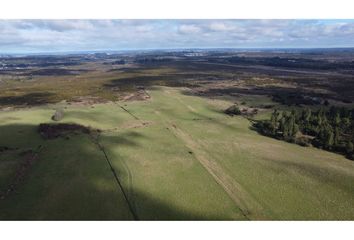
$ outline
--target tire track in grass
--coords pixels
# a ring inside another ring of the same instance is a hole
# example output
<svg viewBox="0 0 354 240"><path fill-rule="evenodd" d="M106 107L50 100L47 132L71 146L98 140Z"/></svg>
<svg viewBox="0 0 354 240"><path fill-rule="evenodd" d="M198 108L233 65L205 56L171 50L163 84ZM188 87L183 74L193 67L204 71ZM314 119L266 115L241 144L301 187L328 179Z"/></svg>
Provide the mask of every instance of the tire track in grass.
<svg viewBox="0 0 354 240"><path fill-rule="evenodd" d="M133 181L131 173L128 166L123 159L121 162L127 173L128 177L128 196L131 196L132 201L131 205L135 210L134 194L133 190L132 192L132 187ZM139 126L133 126L132 128L140 127L144 127L148 125L149 123L145 121L144 121L132 113L127 109L120 104L119 103L118 101L113 102L116 104L127 113L134 118L134 119L139 121ZM144 90L146 94L148 94L146 90ZM112 132L115 130L107 130Z"/></svg>
<svg viewBox="0 0 354 240"><path fill-rule="evenodd" d="M167 120L162 122L166 127L173 135L184 143L186 147L190 149L196 159L202 166L212 177L218 185L220 185L227 194L233 201L236 205L244 217L249 220L266 219L266 218L263 214L263 209L261 205L233 178L227 174L221 166L214 160L210 159L210 155L188 134L178 127L172 122ZM161 116L161 112L155 110L155 114Z"/></svg>
<svg viewBox="0 0 354 240"><path fill-rule="evenodd" d="M171 134L184 143L186 147L190 149L193 152L196 159L202 166L212 177L218 185L220 185L227 195L231 198L238 208L244 217L249 220L254 219L267 219L263 214L263 210L260 204L246 191L243 188L235 179L228 175L220 165L215 161L210 159L209 154L188 134L171 122L168 118L164 121L162 117L162 122L171 133ZM179 103L187 107L191 112L196 112L195 108L190 107L178 98ZM137 120L141 121L141 120L122 106L117 103L121 108ZM160 116L162 115L159 111L155 110L154 113Z"/></svg>
<svg viewBox="0 0 354 240"><path fill-rule="evenodd" d="M168 94L168 97L172 97L174 98L183 105L188 108L191 112L195 113L197 112L196 109L194 109L191 105L187 104L183 101L182 102L181 98L175 95L172 95L170 91L168 90L164 90L164 92Z"/></svg>
<svg viewBox="0 0 354 240"><path fill-rule="evenodd" d="M215 161L210 159L209 154L205 151L201 145L194 141L192 137L174 124L170 123L173 128L169 128L170 132L171 130L175 136L184 142L187 148L191 149L195 156L195 157L214 179L224 190L229 196L236 204L242 213L245 218L249 219L265 219L265 216L262 215L263 210L261 206L235 179L228 175L220 165ZM193 114L198 112L191 106L183 101L179 96L174 95L173 96L169 90L165 90L164 92L168 93L170 97L177 99L180 104L188 108Z"/></svg>
<svg viewBox="0 0 354 240"><path fill-rule="evenodd" d="M193 151L195 157L200 163L209 173L214 179L224 190L229 196L236 204L241 211L245 218L249 219L262 219L266 218L262 215L262 207L250 196L248 192L244 190L242 186L233 178L225 172L223 168L214 160L210 159L210 155L204 151L202 147L196 142L186 133L175 125L171 125L174 127L170 129L184 142L187 147Z"/></svg>

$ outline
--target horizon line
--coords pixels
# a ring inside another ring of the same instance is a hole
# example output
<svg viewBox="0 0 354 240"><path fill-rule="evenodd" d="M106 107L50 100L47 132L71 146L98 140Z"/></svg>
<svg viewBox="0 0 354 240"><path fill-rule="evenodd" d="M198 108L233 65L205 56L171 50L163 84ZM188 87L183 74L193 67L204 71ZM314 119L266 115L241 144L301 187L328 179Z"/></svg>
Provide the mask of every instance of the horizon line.
<svg viewBox="0 0 354 240"><path fill-rule="evenodd" d="M66 55L73 54L106 53L130 52L139 51L172 51L195 50L309 50L313 49L315 50L328 49L326 50L333 49L354 49L354 46L344 46L342 47L203 47L173 48L140 48L128 49L102 50L98 49L92 50L84 50L50 51L25 52L7 52L1 53L0 51L0 56L3 55L51 55L62 54Z"/></svg>

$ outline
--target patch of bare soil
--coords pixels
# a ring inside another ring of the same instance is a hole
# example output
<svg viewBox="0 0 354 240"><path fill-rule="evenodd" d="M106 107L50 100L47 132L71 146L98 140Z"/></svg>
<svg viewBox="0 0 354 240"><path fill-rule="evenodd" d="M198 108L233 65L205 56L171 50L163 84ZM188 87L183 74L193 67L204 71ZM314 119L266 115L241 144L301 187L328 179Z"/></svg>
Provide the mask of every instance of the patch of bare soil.
<svg viewBox="0 0 354 240"><path fill-rule="evenodd" d="M64 137L71 133L78 134L78 133L89 134L93 131L98 131L100 130L96 130L77 124L44 124L44 123L39 125L38 130L39 134L45 139L54 139L60 137Z"/></svg>
<svg viewBox="0 0 354 240"><path fill-rule="evenodd" d="M146 91L145 89L141 89L137 91L126 96L124 96L122 100L125 101L144 101L150 99L151 97Z"/></svg>
<svg viewBox="0 0 354 240"><path fill-rule="evenodd" d="M138 121L140 122L128 123L124 124L120 127L123 129L139 128L146 127L152 124L154 122L150 121Z"/></svg>
<svg viewBox="0 0 354 240"><path fill-rule="evenodd" d="M18 168L17 169L13 178L13 179L6 189L2 191L0 191L0 200L4 199L12 193L15 192L19 184L24 181L24 180L33 164L37 161L38 157L38 154L41 149L40 145L37 150L38 151L28 150L21 153L20 152L21 159L22 157L22 162Z"/></svg>
<svg viewBox="0 0 354 240"><path fill-rule="evenodd" d="M114 128L101 130L103 132L111 132L123 130L130 129L135 129L140 128L147 127L153 124L153 122L151 121L140 121L136 122L130 123L132 122L130 122Z"/></svg>
<svg viewBox="0 0 354 240"><path fill-rule="evenodd" d="M99 97L89 96L79 96L75 98L68 101L68 104L73 105L86 106L90 106L96 104L105 103L110 102L107 100Z"/></svg>
<svg viewBox="0 0 354 240"><path fill-rule="evenodd" d="M12 107L0 107L0 111L11 111L15 108Z"/></svg>

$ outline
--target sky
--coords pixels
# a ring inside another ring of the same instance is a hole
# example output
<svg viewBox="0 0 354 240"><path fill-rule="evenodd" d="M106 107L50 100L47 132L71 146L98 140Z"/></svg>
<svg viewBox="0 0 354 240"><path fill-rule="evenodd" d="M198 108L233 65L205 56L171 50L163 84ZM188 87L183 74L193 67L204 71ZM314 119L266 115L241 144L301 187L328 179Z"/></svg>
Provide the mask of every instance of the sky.
<svg viewBox="0 0 354 240"><path fill-rule="evenodd" d="M11 53L67 52L72 51L113 51L147 49L209 48L313 48L342 47L354 47L354 20L0 20L0 54Z"/></svg>

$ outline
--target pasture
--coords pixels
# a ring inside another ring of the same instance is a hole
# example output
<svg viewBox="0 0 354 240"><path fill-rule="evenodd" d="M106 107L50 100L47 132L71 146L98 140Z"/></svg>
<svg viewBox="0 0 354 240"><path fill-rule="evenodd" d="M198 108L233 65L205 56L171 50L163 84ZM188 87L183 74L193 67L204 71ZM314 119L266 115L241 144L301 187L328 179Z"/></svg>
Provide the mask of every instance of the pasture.
<svg viewBox="0 0 354 240"><path fill-rule="evenodd" d="M340 155L313 148L307 148L262 136L250 129L251 123L242 116L229 117L222 111L233 103L230 99L209 98L185 94L186 88L160 86L147 89L150 99L143 101L115 101L85 105L76 105L63 102L18 109L0 111L0 147L8 147L0 152L0 186L3 191L13 184L13 190L0 198L0 219L4 219L107 220L306 220L339 220L354 219L354 162ZM53 123L51 117L58 107L64 109L64 118L58 123L75 123L97 130L87 134L75 132L53 139L43 139L37 130L40 123ZM31 153L30 158L26 155L26 151ZM253 98L251 104L258 104ZM258 117L267 115L266 111Z"/></svg>

